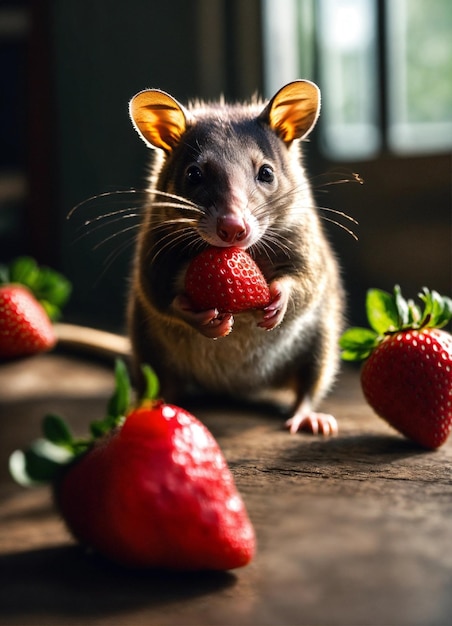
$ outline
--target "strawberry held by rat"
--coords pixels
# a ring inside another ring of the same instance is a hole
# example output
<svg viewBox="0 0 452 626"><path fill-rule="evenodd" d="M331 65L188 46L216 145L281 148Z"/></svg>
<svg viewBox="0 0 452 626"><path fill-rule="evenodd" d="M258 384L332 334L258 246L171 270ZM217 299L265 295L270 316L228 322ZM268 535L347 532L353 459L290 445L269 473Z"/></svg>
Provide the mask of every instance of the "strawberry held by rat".
<svg viewBox="0 0 452 626"><path fill-rule="evenodd" d="M67 456L62 459L49 458L48 447L37 444L24 454L19 451L12 456L11 465L14 475L20 479L25 470L32 478L49 479L56 474L55 487L56 502L69 529L82 544L127 567L187 570L225 570L245 566L253 556L255 548L254 531L225 460L214 438L202 423L182 408L159 401L145 400L141 406L128 412L128 380L123 363L119 363L116 372L118 390L109 406L109 417L92 425L94 437L91 441L74 440L64 423L53 415L44 420L44 433L50 441L66 450ZM155 392L155 377L146 369L148 381Z"/></svg>
<svg viewBox="0 0 452 626"><path fill-rule="evenodd" d="M188 268L185 278L185 290L194 308L200 311L217 308L220 313L238 313L246 310L263 308L270 303L270 292L266 281L259 268L250 255L241 248L233 247L209 247L193 259Z"/></svg>
<svg viewBox="0 0 452 626"><path fill-rule="evenodd" d="M379 290L369 290L367 297L366 308L371 329L353 328L346 331L341 338L342 356L345 360L357 360L366 359L361 370L361 382L364 395L376 413L407 437L427 448L437 448L445 442L452 428L452 336L441 328L449 322L452 316L452 300L426 288L419 295L424 303L423 311L411 301L406 302L397 286L393 295Z"/></svg>

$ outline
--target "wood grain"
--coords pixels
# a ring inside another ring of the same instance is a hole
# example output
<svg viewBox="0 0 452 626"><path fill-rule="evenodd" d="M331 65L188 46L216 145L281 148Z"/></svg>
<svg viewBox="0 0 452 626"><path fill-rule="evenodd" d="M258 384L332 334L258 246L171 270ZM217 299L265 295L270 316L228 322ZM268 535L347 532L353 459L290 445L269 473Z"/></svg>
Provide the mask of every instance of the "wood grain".
<svg viewBox="0 0 452 626"><path fill-rule="evenodd" d="M74 545L56 513L47 487L25 490L13 484L6 469L9 453L38 436L41 417L48 411L64 413L75 430L83 434L89 421L100 416L113 384L112 367L59 353L54 353L0 366L0 625L168 625L313 625L452 624L452 442L433 452L427 452L408 442L375 416L362 399L357 370L345 370L324 408L339 418L340 436L330 439L303 434L292 436L284 429L284 396L247 406L232 403L194 402L188 407L207 424L222 447L246 503L258 536L258 553L253 563L244 569L221 574L182 575L132 572L116 567Z"/></svg>

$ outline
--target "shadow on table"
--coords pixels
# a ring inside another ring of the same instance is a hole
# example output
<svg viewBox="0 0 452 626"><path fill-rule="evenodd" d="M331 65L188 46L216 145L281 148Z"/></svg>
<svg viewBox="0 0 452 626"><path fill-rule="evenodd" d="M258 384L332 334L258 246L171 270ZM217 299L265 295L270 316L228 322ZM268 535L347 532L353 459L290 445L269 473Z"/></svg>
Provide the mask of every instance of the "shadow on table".
<svg viewBox="0 0 452 626"><path fill-rule="evenodd" d="M107 561L96 555L87 555L79 546L63 546L10 554L0 558L0 602L1 612L0 623L8 623L8 616L32 616L37 619L41 615L69 615L73 617L104 615L153 607L163 607L170 602L174 605L188 599L204 596L234 586L237 580L235 575L229 572L210 572L182 573L128 570Z"/></svg>
<svg viewBox="0 0 452 626"><path fill-rule="evenodd" d="M308 442L305 437L300 443L300 453L305 461L311 453L316 458L320 453L325 460L330 462L335 458L343 457L349 461L358 461L364 459L388 462L415 456L421 457L435 452L423 447L416 443L397 434L391 435L372 433L373 434L351 435L328 438L317 437ZM290 454L294 461L299 452L291 450Z"/></svg>

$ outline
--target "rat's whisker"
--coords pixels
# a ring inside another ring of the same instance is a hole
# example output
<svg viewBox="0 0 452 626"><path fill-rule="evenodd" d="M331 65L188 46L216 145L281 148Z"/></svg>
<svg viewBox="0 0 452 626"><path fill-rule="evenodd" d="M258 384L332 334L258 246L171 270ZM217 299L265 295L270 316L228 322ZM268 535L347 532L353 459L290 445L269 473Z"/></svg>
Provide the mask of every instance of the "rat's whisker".
<svg viewBox="0 0 452 626"><path fill-rule="evenodd" d="M357 225L359 225L359 223L356 219L349 215L341 211L337 210L327 207L322 206L317 208L321 210L330 212L340 216L352 222Z"/></svg>
<svg viewBox="0 0 452 626"><path fill-rule="evenodd" d="M334 224L349 234L357 241L358 241L358 237L353 231L337 221L322 215L322 219L333 224Z"/></svg>
<svg viewBox="0 0 452 626"><path fill-rule="evenodd" d="M143 199L140 203L146 198L147 192L144 190L128 189L130 190L119 190L104 192L85 199L74 206L69 212L66 217L66 219L71 219L74 214L82 208L100 201L107 199L109 202L114 200L115 204L122 201L130 203L131 199L130 196L133 195L139 196L143 193ZM125 196L123 199L119 196Z"/></svg>
<svg viewBox="0 0 452 626"><path fill-rule="evenodd" d="M189 241L198 237L197 233L195 232L193 228L187 227L180 229L175 235L174 232L169 232L159 240L158 245L158 249L156 250L154 255L151 260L151 263L154 263L157 258L164 252L168 252L171 248L176 246L180 242ZM157 247L157 244L155 247L154 245L154 251Z"/></svg>
<svg viewBox="0 0 452 626"><path fill-rule="evenodd" d="M98 243L93 247L93 250L96 250L110 241L130 231L137 230L139 229L139 224L135 224L131 226L116 232L107 237Z"/></svg>
<svg viewBox="0 0 452 626"><path fill-rule="evenodd" d="M157 189L153 189L148 192L148 195L158 195L176 200L183 204L187 206L191 206L192 208L199 209L200 207L196 204L190 200L182 196L181 196L167 192L161 191ZM155 200L151 203L154 204Z"/></svg>
<svg viewBox="0 0 452 626"><path fill-rule="evenodd" d="M364 181L358 173L344 170L331 170L329 171L310 178L310 180L314 189L320 191L324 190L325 187L341 184L352 183L364 184Z"/></svg>
<svg viewBox="0 0 452 626"><path fill-rule="evenodd" d="M76 243L82 239L90 236L94 233L111 225L117 222L121 222L126 219L140 217L140 214L133 213L135 214L123 215L115 219L111 219L105 223L101 223L93 227L86 230L86 232L81 232L73 241L73 243ZM92 220L87 222L76 231L79 232L83 230L87 225L90 225L95 222ZM122 229L119 231L117 231L117 234L121 234L126 229ZM133 225L138 227L138 224Z"/></svg>

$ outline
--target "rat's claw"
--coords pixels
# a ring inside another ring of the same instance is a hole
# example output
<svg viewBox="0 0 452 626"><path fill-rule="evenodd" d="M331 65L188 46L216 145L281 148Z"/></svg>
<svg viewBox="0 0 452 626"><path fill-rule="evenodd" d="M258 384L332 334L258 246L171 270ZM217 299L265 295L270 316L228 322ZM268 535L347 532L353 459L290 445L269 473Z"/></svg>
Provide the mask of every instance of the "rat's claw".
<svg viewBox="0 0 452 626"><path fill-rule="evenodd" d="M211 309L203 311L197 311L193 310L190 300L182 294L175 297L172 304L173 311L184 321L206 337L214 339L228 335L232 330L234 319L231 314L222 314L216 309Z"/></svg>
<svg viewBox="0 0 452 626"><path fill-rule="evenodd" d="M206 337L216 339L220 337L225 337L232 331L234 320L233 316L230 314L217 314L217 316L212 318L208 321L199 329L201 333L205 335Z"/></svg>
<svg viewBox="0 0 452 626"><path fill-rule="evenodd" d="M332 415L312 412L308 414L301 413L297 413L291 418L286 421L286 426L288 427L291 434L295 434L300 430L306 430L316 435L320 433L326 436L334 436L338 434L338 427L337 420Z"/></svg>
<svg viewBox="0 0 452 626"><path fill-rule="evenodd" d="M257 325L266 330L271 330L280 324L286 312L288 301L288 290L281 281L275 280L269 286L270 290L271 300L270 304L263 309L263 313L261 321Z"/></svg>

